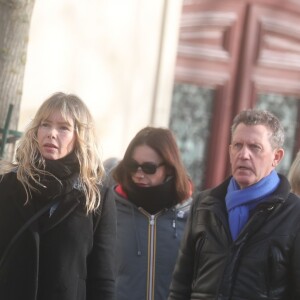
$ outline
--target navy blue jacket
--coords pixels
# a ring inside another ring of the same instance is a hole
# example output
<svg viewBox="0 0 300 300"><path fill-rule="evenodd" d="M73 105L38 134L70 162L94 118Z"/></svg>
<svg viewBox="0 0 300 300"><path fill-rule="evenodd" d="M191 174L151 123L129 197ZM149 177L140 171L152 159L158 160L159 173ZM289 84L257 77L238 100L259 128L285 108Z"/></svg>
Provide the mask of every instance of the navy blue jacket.
<svg viewBox="0 0 300 300"><path fill-rule="evenodd" d="M117 253L116 257L117 269L117 300L166 300L168 294L171 278L177 255L190 207L191 200L187 200L184 204L173 207L169 209L164 209L154 215L151 215L141 208L139 208L113 190L109 195L116 200L117 210Z"/></svg>

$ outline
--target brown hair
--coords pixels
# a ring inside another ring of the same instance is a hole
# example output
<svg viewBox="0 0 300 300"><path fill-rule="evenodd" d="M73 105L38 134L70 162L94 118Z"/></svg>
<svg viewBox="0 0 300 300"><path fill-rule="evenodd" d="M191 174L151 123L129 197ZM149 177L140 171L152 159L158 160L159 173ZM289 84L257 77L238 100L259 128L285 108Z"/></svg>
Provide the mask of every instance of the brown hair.
<svg viewBox="0 0 300 300"><path fill-rule="evenodd" d="M139 131L129 144L123 158L113 172L113 176L117 183L121 184L125 191L130 189L132 181L130 172L126 167L131 159L135 148L140 145L147 145L157 152L162 158L167 168L175 179L175 185L177 197L182 202L187 199L188 199L191 193L191 182L181 158L174 134L169 129L152 127L148 126Z"/></svg>

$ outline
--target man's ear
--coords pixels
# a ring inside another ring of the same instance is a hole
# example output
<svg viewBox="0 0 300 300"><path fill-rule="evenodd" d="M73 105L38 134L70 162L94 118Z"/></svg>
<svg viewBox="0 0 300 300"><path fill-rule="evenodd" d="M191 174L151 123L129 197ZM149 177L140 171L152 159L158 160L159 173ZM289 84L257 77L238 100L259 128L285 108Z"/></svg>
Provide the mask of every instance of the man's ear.
<svg viewBox="0 0 300 300"><path fill-rule="evenodd" d="M275 168L278 165L284 156L284 150L283 148L279 148L275 150L273 164L272 164Z"/></svg>

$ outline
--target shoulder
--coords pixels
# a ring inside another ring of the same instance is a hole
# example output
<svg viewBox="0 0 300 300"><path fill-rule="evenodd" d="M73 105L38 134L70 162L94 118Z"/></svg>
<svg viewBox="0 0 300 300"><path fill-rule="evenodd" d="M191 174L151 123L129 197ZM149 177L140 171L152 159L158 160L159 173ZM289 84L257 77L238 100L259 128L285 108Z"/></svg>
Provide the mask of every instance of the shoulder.
<svg viewBox="0 0 300 300"><path fill-rule="evenodd" d="M291 192L290 192L285 202L288 205L294 208L300 214L300 197L295 194Z"/></svg>
<svg viewBox="0 0 300 300"><path fill-rule="evenodd" d="M192 197L191 197L182 203L176 205L175 207L176 213L178 218L183 219L184 219L188 216L190 211L191 205L193 201Z"/></svg>
<svg viewBox="0 0 300 300"><path fill-rule="evenodd" d="M206 189L204 190L199 192L195 194L193 198L195 199L194 202L198 202L210 195L212 194L213 189Z"/></svg>
<svg viewBox="0 0 300 300"><path fill-rule="evenodd" d="M20 199L24 197L24 191L23 187L21 183L17 178L17 177L16 173L12 172L0 176L0 202L5 205L4 203L8 201L5 200L15 198L20 198Z"/></svg>
<svg viewBox="0 0 300 300"><path fill-rule="evenodd" d="M201 191L195 194L193 197L192 207L196 207L201 204L207 202L209 200L210 196L213 196L213 189L208 189Z"/></svg>
<svg viewBox="0 0 300 300"><path fill-rule="evenodd" d="M231 177L227 178L227 179L217 186L212 188L206 189L202 191L197 192L193 197L192 210L196 209L200 206L213 206L211 205L223 206L225 202L225 198L227 191L228 185Z"/></svg>
<svg viewBox="0 0 300 300"><path fill-rule="evenodd" d="M215 187L209 188L200 192L199 193L199 197L203 198L209 196L213 196L211 197L223 199L226 196L227 192L228 186L232 177L232 176L229 177L225 179L225 180Z"/></svg>
<svg viewBox="0 0 300 300"><path fill-rule="evenodd" d="M8 188L7 184L14 184L18 181L17 177L17 173L13 171L8 173L7 173L3 175L0 175L0 186L6 186L6 188Z"/></svg>

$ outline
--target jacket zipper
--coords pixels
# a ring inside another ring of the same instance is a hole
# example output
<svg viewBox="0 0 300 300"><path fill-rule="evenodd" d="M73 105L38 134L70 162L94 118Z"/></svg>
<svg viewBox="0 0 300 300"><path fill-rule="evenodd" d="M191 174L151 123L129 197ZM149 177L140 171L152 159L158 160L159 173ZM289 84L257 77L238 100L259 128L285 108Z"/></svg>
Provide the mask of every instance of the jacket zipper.
<svg viewBox="0 0 300 300"><path fill-rule="evenodd" d="M155 216L151 214L149 222L149 260L148 281L148 299L150 300L154 299L153 294L154 289L155 261Z"/></svg>
<svg viewBox="0 0 300 300"><path fill-rule="evenodd" d="M149 221L148 226L148 261L147 282L147 299L145 300L154 300L155 275L155 271L156 249L156 221L157 217L163 212L160 212L154 215L151 215L144 210L145 209L140 208L140 211L145 215L146 215Z"/></svg>
<svg viewBox="0 0 300 300"><path fill-rule="evenodd" d="M234 250L235 254L234 253L235 257L237 255L236 261L232 267L231 275L235 274L235 272L238 260L239 260L242 249L247 242L249 238L250 232L249 234L249 229L253 223L257 223L260 217L262 219L260 220L265 220L267 216L261 217L260 215L264 213L268 213L274 210L274 205L271 205L263 209L257 209L253 215L250 218L245 226L240 233L237 239L232 245L232 251L234 246L235 247L237 248ZM230 295L228 299L231 299L232 295L232 287L233 289L232 285L229 289L230 289ZM219 289L220 292L220 286L223 284L220 284ZM262 225L261 223L260 226Z"/></svg>

